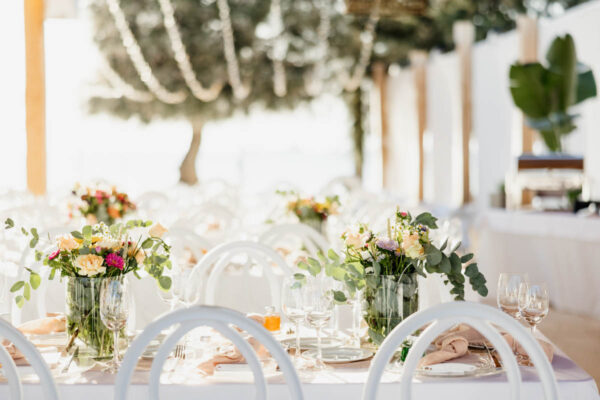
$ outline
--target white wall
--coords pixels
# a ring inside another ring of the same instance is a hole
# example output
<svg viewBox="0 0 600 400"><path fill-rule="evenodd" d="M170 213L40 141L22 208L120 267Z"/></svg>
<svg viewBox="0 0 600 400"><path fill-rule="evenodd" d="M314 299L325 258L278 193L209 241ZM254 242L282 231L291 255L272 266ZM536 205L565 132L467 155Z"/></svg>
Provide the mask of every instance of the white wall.
<svg viewBox="0 0 600 400"><path fill-rule="evenodd" d="M522 117L513 104L509 89L508 73L510 65L518 59L518 34L514 31L499 35L492 34L485 40L474 45L472 73L473 127L470 149L472 194L478 207L483 209L489 205L490 194L496 192L507 174L515 165L516 156L520 155ZM462 187L460 127L460 94L458 60L455 53L431 53L427 67L427 129L425 141L425 202L453 207L460 204ZM416 134L416 114L414 104L414 83L411 79L412 75L408 68L390 76L389 89L390 130L392 138L402 138L400 146L391 148L392 158L396 159L392 168L396 172L394 192L402 194L410 201L416 201L418 181L404 178L403 171L416 168L418 164ZM570 33L574 37L580 61L592 66L600 88L600 0L595 0L571 9L558 18L541 20L539 26L539 56L543 58L550 43L559 34ZM595 98L586 102L576 110L582 115L578 121L578 130L569 136L566 146L569 152L584 155L587 175L592 184L592 196L600 199L600 98ZM534 151L544 149L543 143L539 139L534 146ZM398 173L398 165L403 167Z"/></svg>

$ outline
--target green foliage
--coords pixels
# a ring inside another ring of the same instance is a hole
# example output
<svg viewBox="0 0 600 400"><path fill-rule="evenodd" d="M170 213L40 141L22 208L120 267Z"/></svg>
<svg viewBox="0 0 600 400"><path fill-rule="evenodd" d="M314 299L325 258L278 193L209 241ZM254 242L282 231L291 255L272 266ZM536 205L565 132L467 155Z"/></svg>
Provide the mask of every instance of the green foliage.
<svg viewBox="0 0 600 400"><path fill-rule="evenodd" d="M557 37L552 43L546 55L547 66L537 63L520 64L516 63L512 65L509 72L511 93L516 106L526 115L526 123L531 127L539 131L549 150L554 151L562 151L561 137L573 131L576 127L575 123L576 115L569 112L570 107L580 103L589 98L596 96L597 92L595 80L591 69L577 61L575 46L572 36L568 34L563 37Z"/></svg>

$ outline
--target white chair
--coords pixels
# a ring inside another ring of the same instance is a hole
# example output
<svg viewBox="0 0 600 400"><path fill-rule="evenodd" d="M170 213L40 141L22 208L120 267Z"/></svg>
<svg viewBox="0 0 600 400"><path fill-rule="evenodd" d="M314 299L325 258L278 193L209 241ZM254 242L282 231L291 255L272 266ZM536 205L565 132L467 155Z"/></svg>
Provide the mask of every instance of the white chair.
<svg viewBox="0 0 600 400"><path fill-rule="evenodd" d="M198 263L194 268L190 277L190 281L195 282L199 280L197 274L208 274L204 303L210 305L215 304L217 284L219 278L233 257L240 255L246 255L263 268L262 269L268 280L271 296L272 304L280 304L280 294L281 282L274 273L274 266L278 267L284 276L292 275L292 271L283 258L274 250L265 244L249 241L236 241L217 246L206 254Z"/></svg>
<svg viewBox="0 0 600 400"><path fill-rule="evenodd" d="M214 328L233 343L244 357L252 370L256 388L255 399L267 399L267 386L259 359L252 347L241 335L232 325L245 331L265 347L276 361L285 378L292 399L299 400L303 399L300 381L288 355L270 333L255 321L234 310L213 306L202 306L198 305L167 314L151 323L131 345L124 358L115 382L115 400L127 400L128 387L139 358L147 346L159 333L172 326L179 324L175 331L167 337L158 350L152 364L149 380L149 399L158 400L160 377L165 361L180 339L191 330L200 326L208 326Z"/></svg>
<svg viewBox="0 0 600 400"><path fill-rule="evenodd" d="M285 242L285 240L296 239L299 244L305 247L308 252L311 256L316 256L319 251L326 252L330 247L326 238L320 233L306 224L295 223L297 224L282 224L273 226L259 237L259 242L266 244L272 247L278 244Z"/></svg>
<svg viewBox="0 0 600 400"><path fill-rule="evenodd" d="M31 342L29 342L23 334L7 322L0 318L0 337L13 343L16 348L22 353L33 368L39 377L41 386L46 399L51 400L59 400L57 387L53 379L49 368L39 352ZM12 358L4 346L0 344L0 361L3 373L8 381L10 396L11 400L23 400L23 390L16 366Z"/></svg>
<svg viewBox="0 0 600 400"><path fill-rule="evenodd" d="M402 374L400 392L398 398L405 400L410 400L413 374L421 356L433 340L444 331L459 323L464 323L476 329L490 341L500 354L510 386L511 399L519 399L521 376L520 371L514 356L509 346L492 323L510 333L523 347L536 367L542 384L546 399L558 400L558 388L552 367L536 339L522 326L515 320L506 314L490 306L469 302L451 302L438 305L416 313L412 315L396 327L383 342L371 365L363 392L363 400L376 400L378 387L382 375L393 354L407 337L420 328L431 322L419 337L413 345L405 361Z"/></svg>

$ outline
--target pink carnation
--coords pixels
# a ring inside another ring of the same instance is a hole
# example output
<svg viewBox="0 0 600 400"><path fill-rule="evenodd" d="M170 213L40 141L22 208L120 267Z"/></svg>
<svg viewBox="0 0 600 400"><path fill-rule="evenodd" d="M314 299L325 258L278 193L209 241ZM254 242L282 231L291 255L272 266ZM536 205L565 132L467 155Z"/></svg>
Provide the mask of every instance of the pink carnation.
<svg viewBox="0 0 600 400"><path fill-rule="evenodd" d="M123 270L124 265L124 261L123 258L118 255L114 253L109 253L105 258L106 264L109 266L117 268L121 270Z"/></svg>
<svg viewBox="0 0 600 400"><path fill-rule="evenodd" d="M60 249L57 249L56 251L52 253L48 256L48 260L52 260L56 258L60 253Z"/></svg>

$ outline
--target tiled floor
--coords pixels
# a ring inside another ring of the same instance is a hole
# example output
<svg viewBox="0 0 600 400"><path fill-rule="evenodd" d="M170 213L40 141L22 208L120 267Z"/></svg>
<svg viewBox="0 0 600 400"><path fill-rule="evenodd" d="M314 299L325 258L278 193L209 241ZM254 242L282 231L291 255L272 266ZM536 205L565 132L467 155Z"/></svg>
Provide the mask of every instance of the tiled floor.
<svg viewBox="0 0 600 400"><path fill-rule="evenodd" d="M598 386L600 387L600 320L590 318L551 310L547 318L541 323L540 327L541 331L569 356L581 367L594 377Z"/></svg>

